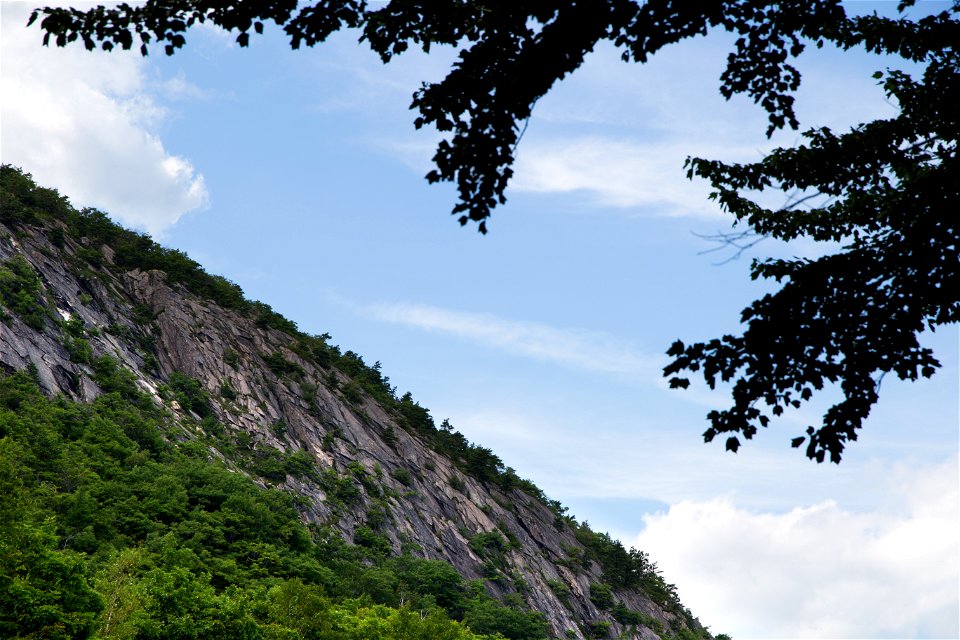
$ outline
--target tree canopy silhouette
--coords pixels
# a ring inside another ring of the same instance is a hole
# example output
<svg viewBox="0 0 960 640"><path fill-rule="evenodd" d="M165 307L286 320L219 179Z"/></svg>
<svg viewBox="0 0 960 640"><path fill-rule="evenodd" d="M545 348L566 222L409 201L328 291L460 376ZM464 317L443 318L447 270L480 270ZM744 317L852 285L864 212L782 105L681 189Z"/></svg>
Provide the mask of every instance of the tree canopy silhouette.
<svg viewBox="0 0 960 640"><path fill-rule="evenodd" d="M838 384L844 397L825 412L822 422L791 441L812 459L838 461L877 400L880 382L887 372L909 380L931 376L940 365L930 349L920 346L919 333L960 319L957 224L960 196L957 148L960 89L958 58L960 0L939 12L914 20L907 15L913 1L900 2L897 17L848 16L840 0L725 0L703 3L662 0L488 0L393 0L382 4L356 0L324 0L302 3L293 0L150 0L136 7L127 4L83 10L47 8L33 12L31 24L42 14L45 45L81 41L87 49L139 48L144 56L155 45L170 55L186 44L185 33L198 23L209 22L237 34L236 41L243 47L271 21L283 28L293 48L316 45L343 28L359 29L360 39L386 62L413 46L428 51L437 44L459 47L459 56L443 81L425 84L412 96L417 128L430 124L442 133L428 181L456 183L460 197L452 211L463 225L474 220L483 234L492 210L503 203L523 126L537 102L558 81L578 68L599 42L610 41L627 61L644 62L665 46L716 30L737 35L719 84L721 95L746 94L768 113L767 136L784 127L798 128L793 95L802 78L791 62L808 46L860 47L923 68L917 75L889 69L874 74L899 113L838 133L822 127L805 130L802 145L775 150L760 162L739 165L692 157L687 161L687 176L709 180L715 200L753 233L789 241L801 237L840 243L838 251L817 259L756 259L752 265L752 278L774 278L783 288L752 303L742 312L743 333L689 345L676 341L667 353L675 359L664 370L674 389L690 385L683 372L700 373L709 386L732 381L732 406L708 414L707 442L727 433L726 448L733 451L787 408L797 408L829 384ZM774 209L758 204L757 192L794 193L793 203Z"/></svg>

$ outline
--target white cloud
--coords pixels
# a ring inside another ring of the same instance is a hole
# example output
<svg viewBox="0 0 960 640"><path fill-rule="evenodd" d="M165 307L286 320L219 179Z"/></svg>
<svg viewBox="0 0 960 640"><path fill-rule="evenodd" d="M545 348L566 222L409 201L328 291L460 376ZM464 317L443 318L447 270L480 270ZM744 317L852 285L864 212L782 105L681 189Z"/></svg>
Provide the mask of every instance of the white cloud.
<svg viewBox="0 0 960 640"><path fill-rule="evenodd" d="M892 468L887 489L902 506L870 512L849 512L831 500L785 513L758 513L737 507L729 497L700 502L688 501L672 505L668 513L645 517L646 527L633 543L651 554L669 581L677 584L681 600L716 632L726 632L737 638L806 638L957 637L960 611L960 515L958 511L958 458L924 469Z"/></svg>
<svg viewBox="0 0 960 640"><path fill-rule="evenodd" d="M137 52L88 52L80 45L63 48L40 46L42 35L38 27L24 28L33 4L4 2L2 6L2 160L30 172L41 185L55 187L81 206L97 206L126 224L160 235L186 212L206 206L208 194L202 177L187 159L169 153L154 132L165 113L150 96L143 72L144 63Z"/></svg>
<svg viewBox="0 0 960 640"><path fill-rule="evenodd" d="M512 187L518 191L549 193L585 192L599 205L623 208L643 207L656 214L670 216L702 216L717 218L723 215L717 205L708 200L709 186L700 181L688 181L682 166L690 150L682 145L631 142L601 137L581 137L547 142L532 142L522 147L517 159L516 174Z"/></svg>
<svg viewBox="0 0 960 640"><path fill-rule="evenodd" d="M647 64L624 64L613 45L600 45L580 68L537 104L528 132L519 147L513 189L539 193L568 193L581 191L595 204L621 208L644 208L643 214L720 217L720 208L707 198L711 188L702 179L688 180L682 165L688 156L721 159L728 162L755 162L776 146L792 146L801 141L798 131L784 130L768 140L764 134L768 124L765 111L743 95L727 101L719 94L720 78L734 37L716 32L707 38L693 38L657 53ZM857 52L844 53L843 64L836 64L836 51L809 50L798 63L805 77L796 102L802 129L825 125L841 129L865 120L888 116L894 111L870 74L884 65L878 58ZM780 206L784 195L774 192L765 198L767 205Z"/></svg>
<svg viewBox="0 0 960 640"><path fill-rule="evenodd" d="M165 79L160 82L161 91L165 97L170 100L201 101L205 101L216 97L216 92L210 91L196 85L188 81L182 70L175 75Z"/></svg>
<svg viewBox="0 0 960 640"><path fill-rule="evenodd" d="M631 345L607 333L577 329L560 329L543 324L503 319L491 314L464 312L417 304L399 303L372 306L367 310L380 320L446 333L500 349L509 353L561 364L574 369L647 378L658 376L662 364L659 356L651 356L641 353Z"/></svg>

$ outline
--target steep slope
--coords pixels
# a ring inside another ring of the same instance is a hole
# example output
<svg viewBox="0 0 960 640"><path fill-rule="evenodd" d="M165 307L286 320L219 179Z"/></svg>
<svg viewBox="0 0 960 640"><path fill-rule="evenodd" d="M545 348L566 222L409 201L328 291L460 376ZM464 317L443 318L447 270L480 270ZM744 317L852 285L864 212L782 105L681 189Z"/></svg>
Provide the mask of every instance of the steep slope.
<svg viewBox="0 0 960 640"><path fill-rule="evenodd" d="M544 614L553 637L709 638L646 556L582 526L527 481L521 479L488 450L471 444L446 424L436 427L428 412L406 395L398 397L378 368L328 343L329 336L308 336L264 305L246 301L235 284L205 273L184 254L160 248L149 239L113 225L101 212L75 210L53 190L37 188L28 175L4 166L0 215L0 366L8 372L30 370L45 393L88 403L103 393L104 371L117 367L132 371L141 390L176 417L164 438L203 444L210 456L262 484L303 496L301 517L308 522L337 529L347 542L384 548L388 555L406 554L449 562L466 580L480 579L491 596Z"/></svg>

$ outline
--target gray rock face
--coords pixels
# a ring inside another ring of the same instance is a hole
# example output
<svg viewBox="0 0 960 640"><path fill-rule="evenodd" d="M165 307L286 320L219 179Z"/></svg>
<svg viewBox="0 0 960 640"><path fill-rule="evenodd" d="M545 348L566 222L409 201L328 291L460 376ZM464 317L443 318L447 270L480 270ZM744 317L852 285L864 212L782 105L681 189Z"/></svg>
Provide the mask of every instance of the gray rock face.
<svg viewBox="0 0 960 640"><path fill-rule="evenodd" d="M139 385L161 403L160 388L175 371L199 380L213 401L213 411L229 438L244 434L251 448L271 447L284 453L307 452L319 473L276 481L278 487L303 495L309 505L305 516L316 523L332 525L350 542L356 530L376 512L394 549L452 563L466 579L483 578L493 596L518 592L531 608L544 613L555 637L585 638L591 621L609 621L611 637L658 639L653 626L669 637L689 622L639 591L614 590L614 599L660 623L627 626L617 623L609 611L599 610L589 598L591 583L605 582L599 563L578 560L586 553L568 522L557 516L546 503L518 489L506 490L466 475L448 457L431 449L423 438L404 429L397 417L365 393L344 397L350 378L336 368L323 368L295 353L295 338L283 332L260 326L244 312L223 308L189 293L182 285L170 285L163 271L124 271L115 265L111 247L97 247L104 260L99 267L78 257L84 247L68 238L60 249L48 240L49 229L29 227L12 230L0 224L0 261L22 255L40 276L50 313L42 330L34 330L9 310L0 328L0 366L9 371L34 367L44 391L87 402L102 392L93 379L91 361L72 362L60 320L80 318L94 357L108 353L136 375ZM377 483L356 483L359 493L348 504L331 499L319 475L330 469L342 476L365 474ZM494 569L470 545L471 536L498 530L512 541ZM276 375L266 359L276 353L303 372L295 376ZM199 421L183 419L185 438ZM167 399L166 404L186 418L189 412ZM570 593L561 599L553 590L565 586ZM211 456L224 456L211 448ZM262 485L270 482L253 476Z"/></svg>

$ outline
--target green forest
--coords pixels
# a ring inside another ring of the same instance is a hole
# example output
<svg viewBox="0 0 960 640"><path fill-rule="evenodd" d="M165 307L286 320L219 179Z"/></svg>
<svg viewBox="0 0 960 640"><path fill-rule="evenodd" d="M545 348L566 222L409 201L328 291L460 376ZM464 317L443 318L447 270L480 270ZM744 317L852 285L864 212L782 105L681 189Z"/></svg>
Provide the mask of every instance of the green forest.
<svg viewBox="0 0 960 640"><path fill-rule="evenodd" d="M88 405L44 397L27 371L5 376L0 383L0 635L6 637L69 638L328 638L469 639L499 635L520 639L546 637L545 625L538 614L502 605L487 596L482 584L465 582L449 564L409 556L389 557L372 532L362 544L346 545L338 532L302 524L294 495L259 487L250 479L210 459L208 449L197 440L170 444L163 436L172 416L146 399L130 402L134 382L119 372L110 392Z"/></svg>

